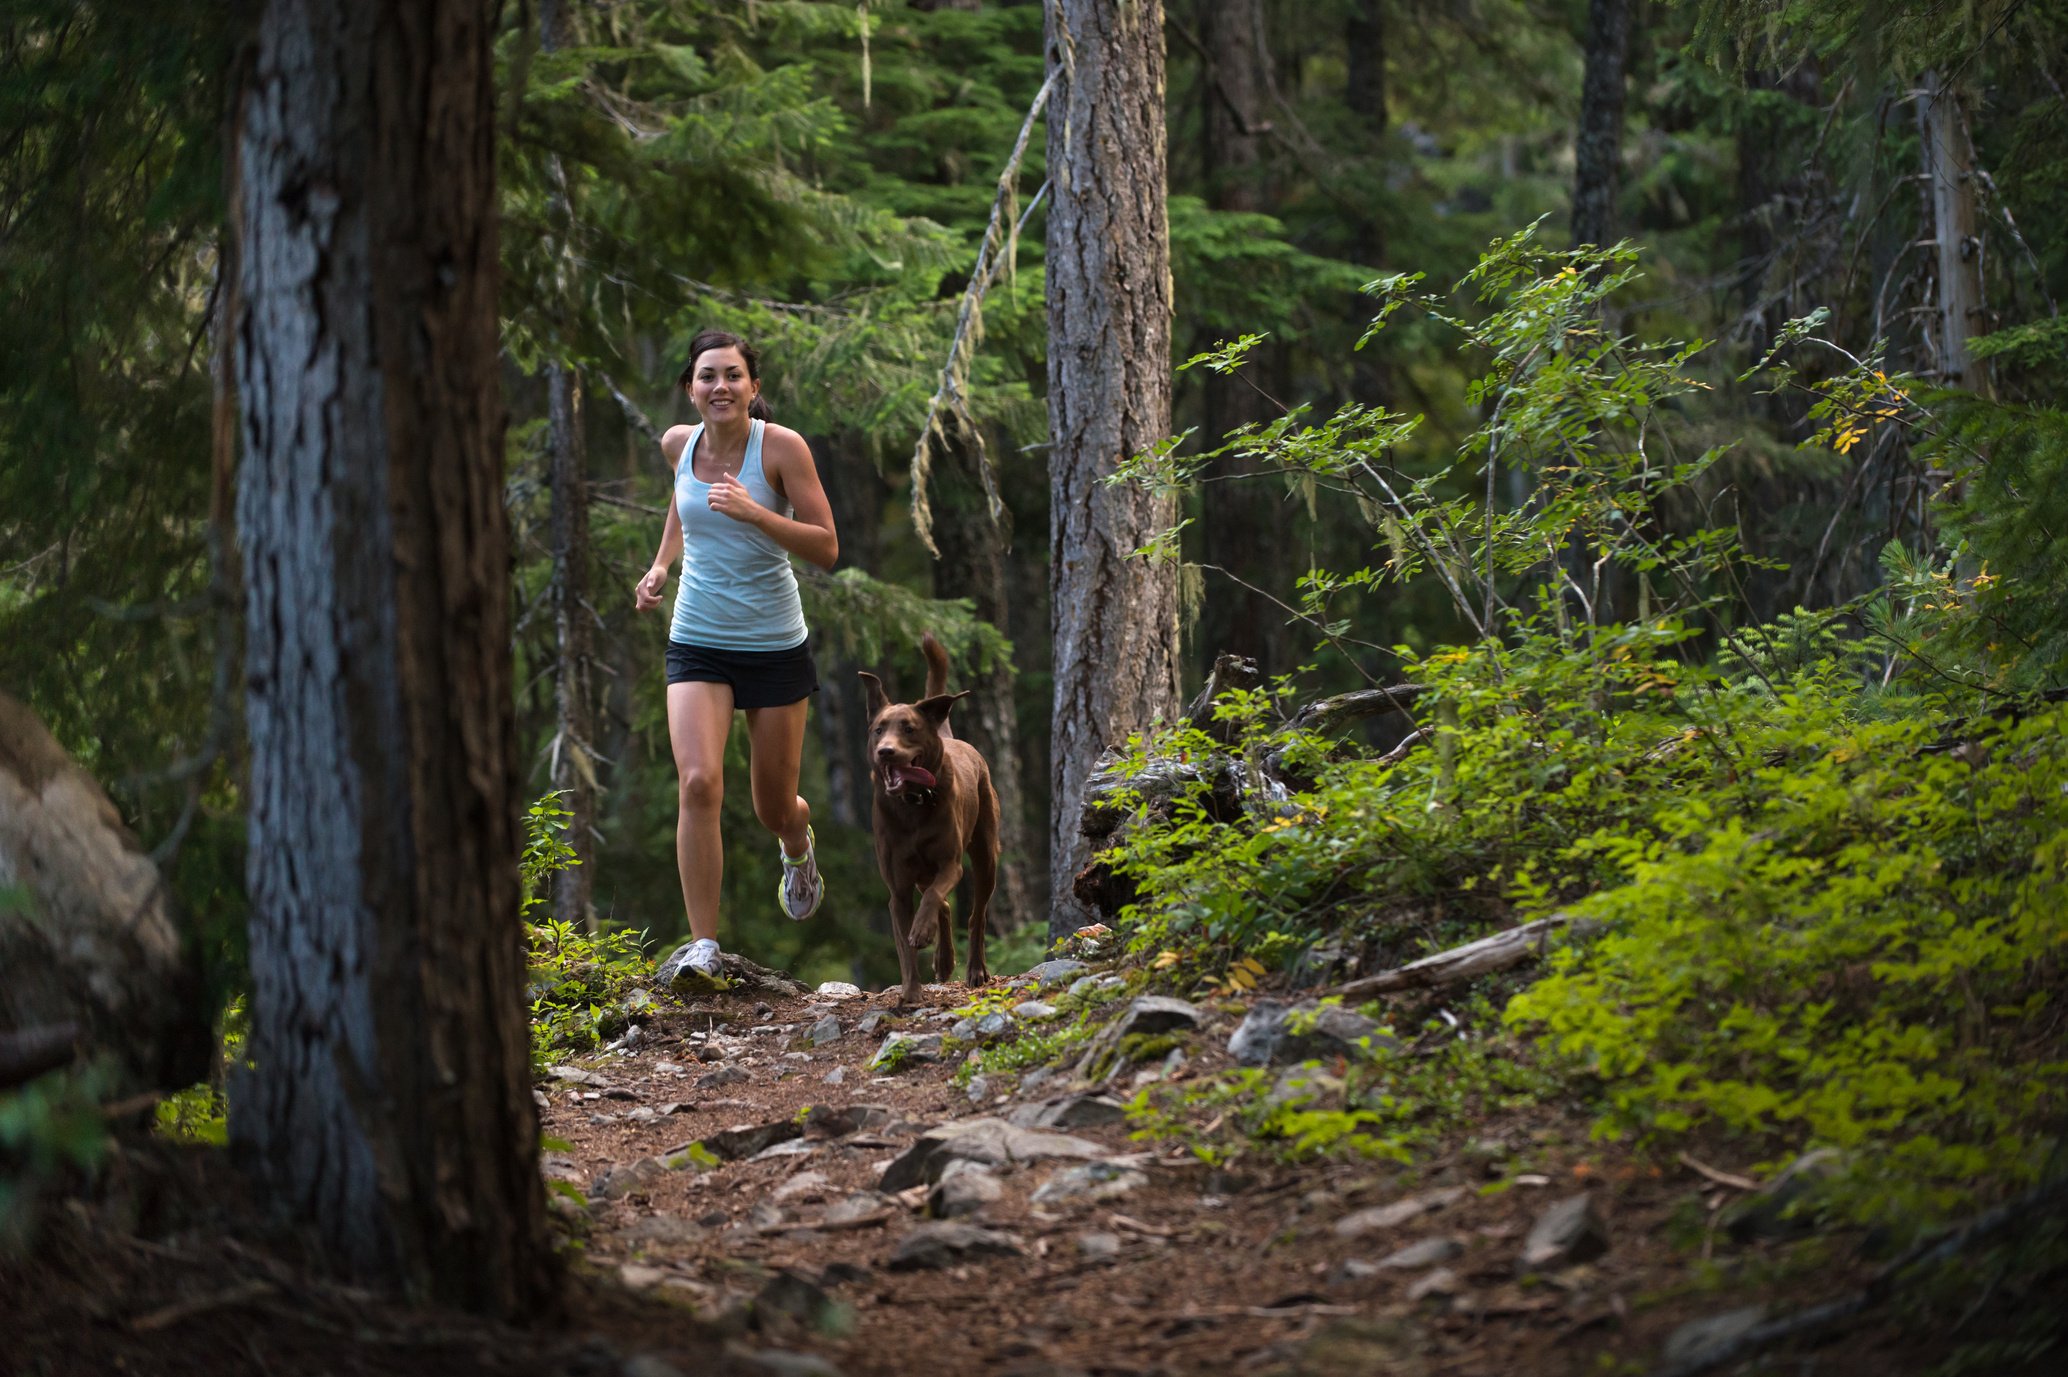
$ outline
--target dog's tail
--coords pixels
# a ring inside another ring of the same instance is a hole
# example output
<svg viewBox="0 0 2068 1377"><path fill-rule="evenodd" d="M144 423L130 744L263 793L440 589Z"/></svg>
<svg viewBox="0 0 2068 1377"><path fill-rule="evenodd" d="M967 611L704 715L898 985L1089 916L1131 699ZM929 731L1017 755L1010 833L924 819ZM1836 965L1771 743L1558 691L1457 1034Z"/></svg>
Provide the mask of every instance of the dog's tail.
<svg viewBox="0 0 2068 1377"><path fill-rule="evenodd" d="M944 649L929 631L922 635L921 648L927 664L927 671L924 697L934 697L947 693L948 658Z"/></svg>

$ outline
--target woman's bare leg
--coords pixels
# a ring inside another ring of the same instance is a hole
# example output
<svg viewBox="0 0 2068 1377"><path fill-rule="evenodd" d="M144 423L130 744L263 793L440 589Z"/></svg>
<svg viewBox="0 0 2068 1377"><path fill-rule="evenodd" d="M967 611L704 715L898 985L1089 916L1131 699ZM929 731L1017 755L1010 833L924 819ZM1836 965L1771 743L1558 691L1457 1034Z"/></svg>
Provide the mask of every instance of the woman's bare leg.
<svg viewBox="0 0 2068 1377"><path fill-rule="evenodd" d="M797 791L807 716L808 699L796 703L745 711L749 730L752 796L756 814L764 827L780 838L786 852L794 858L804 855L812 810Z"/></svg>
<svg viewBox="0 0 2068 1377"><path fill-rule="evenodd" d="M667 686L669 732L678 774L677 860L687 917L693 938L717 938L723 862L720 818L724 789L723 772L725 749L733 715L733 692L729 683L687 682Z"/></svg>

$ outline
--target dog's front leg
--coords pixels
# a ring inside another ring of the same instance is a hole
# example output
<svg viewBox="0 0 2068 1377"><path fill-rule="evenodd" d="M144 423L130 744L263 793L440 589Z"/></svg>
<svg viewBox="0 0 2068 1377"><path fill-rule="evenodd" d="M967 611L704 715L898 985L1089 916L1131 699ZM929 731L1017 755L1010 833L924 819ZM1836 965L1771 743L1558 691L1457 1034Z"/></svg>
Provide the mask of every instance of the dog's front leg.
<svg viewBox="0 0 2068 1377"><path fill-rule="evenodd" d="M955 945L950 916L950 903L954 889L963 872L959 858L945 863L935 874L922 892L915 921L915 928L937 932L934 967L936 980L944 982L952 978L955 961Z"/></svg>
<svg viewBox="0 0 2068 1377"><path fill-rule="evenodd" d="M909 887L898 887L893 890L890 902L890 921L895 951L899 962L902 988L901 1004L916 1005L920 1000L917 958L911 940L911 931L915 920L914 905Z"/></svg>

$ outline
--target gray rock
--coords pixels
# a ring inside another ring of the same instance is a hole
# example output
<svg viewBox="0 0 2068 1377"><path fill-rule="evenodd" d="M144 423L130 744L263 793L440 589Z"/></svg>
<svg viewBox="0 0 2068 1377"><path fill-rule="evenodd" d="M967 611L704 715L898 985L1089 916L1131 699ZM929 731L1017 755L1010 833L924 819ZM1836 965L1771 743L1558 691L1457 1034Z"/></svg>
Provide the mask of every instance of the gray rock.
<svg viewBox="0 0 2068 1377"><path fill-rule="evenodd" d="M1374 1021L1340 1005L1306 1001L1295 1004L1259 999L1228 1040L1228 1051L1241 1065L1265 1066L1338 1056L1361 1058L1382 1047L1395 1049L1400 1045Z"/></svg>
<svg viewBox="0 0 2068 1377"><path fill-rule="evenodd" d="M1745 1243L1758 1239L1779 1239L1811 1232L1816 1227L1818 1198L1848 1169L1845 1154L1834 1148L1822 1148L1798 1157L1754 1194L1732 1203L1723 1210L1719 1220L1734 1242Z"/></svg>
<svg viewBox="0 0 2068 1377"><path fill-rule="evenodd" d="M991 1166L1056 1158L1092 1160L1105 1156L1105 1149L1096 1143L1062 1134L1049 1133L1018 1127L996 1118L984 1117L945 1123L928 1131L886 1168L878 1188L892 1194L918 1184L938 1180L949 1163L961 1159Z"/></svg>
<svg viewBox="0 0 2068 1377"><path fill-rule="evenodd" d="M1417 1270L1452 1261L1462 1255L1465 1250L1463 1242L1456 1237L1439 1235L1424 1239L1399 1249L1379 1260L1375 1265L1378 1269Z"/></svg>
<svg viewBox="0 0 2068 1377"><path fill-rule="evenodd" d="M845 1106L815 1105L807 1110L803 1122L804 1135L814 1138L839 1138L887 1124L893 1115L889 1107L878 1104L853 1104Z"/></svg>
<svg viewBox="0 0 2068 1377"><path fill-rule="evenodd" d="M799 1272L786 1268L775 1271L755 1296L757 1314L775 1313L789 1316L807 1325L817 1326L826 1318L835 1303L818 1283Z"/></svg>
<svg viewBox="0 0 2068 1377"><path fill-rule="evenodd" d="M1538 1271L1589 1261L1604 1254L1610 1246L1608 1231L1590 1194L1583 1192L1564 1199L1551 1206L1540 1215L1526 1238L1519 1262L1520 1270L1525 1272Z"/></svg>
<svg viewBox="0 0 2068 1377"><path fill-rule="evenodd" d="M990 1045L1011 1037L1014 1031L1012 1018L1004 1013L994 1011L975 1021L973 1028L973 1038L981 1045Z"/></svg>
<svg viewBox="0 0 2068 1377"><path fill-rule="evenodd" d="M734 1361L727 1370L740 1373L745 1377L842 1377L840 1370L826 1359L818 1355L774 1350L751 1350L729 1344L726 1355Z"/></svg>
<svg viewBox="0 0 2068 1377"><path fill-rule="evenodd" d="M1118 1099L1096 1092L1086 1092L1058 1099L1017 1106L1007 1115L1010 1122L1024 1127L1073 1129L1095 1127L1124 1122L1126 1117L1125 1106Z"/></svg>
<svg viewBox="0 0 2068 1377"><path fill-rule="evenodd" d="M695 1088L702 1090L721 1088L728 1085L744 1083L752 1079L745 1070L737 1066L725 1065L716 1070L698 1077L694 1083Z"/></svg>
<svg viewBox="0 0 2068 1377"><path fill-rule="evenodd" d="M1146 995L1138 997L1130 1003L1127 1010L1112 1027L1111 1036L1117 1039L1137 1034L1150 1035L1178 1031L1192 1031L1203 1025L1205 1015L1199 1008L1185 1001L1163 996Z"/></svg>
<svg viewBox="0 0 2068 1377"><path fill-rule="evenodd" d="M1418 1193L1380 1206L1359 1210L1336 1221L1332 1228L1338 1237L1355 1238L1396 1228L1424 1215L1448 1207L1464 1197L1466 1193L1463 1187L1446 1187Z"/></svg>
<svg viewBox="0 0 2068 1377"><path fill-rule="evenodd" d="M1449 1296L1458 1294L1463 1288L1463 1282L1453 1270L1439 1267L1420 1278L1407 1289L1406 1298L1413 1303L1431 1296Z"/></svg>
<svg viewBox="0 0 2068 1377"><path fill-rule="evenodd" d="M1059 1074L1058 1069L1052 1066L1040 1066L1027 1072L1020 1078L1019 1087L1022 1092L1030 1092L1052 1079Z"/></svg>
<svg viewBox="0 0 2068 1377"><path fill-rule="evenodd" d="M705 1148L720 1160L731 1161L753 1157L773 1145L801 1136L803 1129L795 1119L783 1119L757 1125L736 1125L707 1136L702 1140Z"/></svg>
<svg viewBox="0 0 2068 1377"><path fill-rule="evenodd" d="M972 1077L966 1087L966 1096L973 1105L980 1105L990 1098L992 1087L988 1078L980 1074Z"/></svg>
<svg viewBox="0 0 2068 1377"><path fill-rule="evenodd" d="M1016 1005L1012 1011L1013 1016L1020 1020L1030 1022L1044 1021L1055 1018L1059 1012L1054 1005L1040 1001L1030 1000Z"/></svg>
<svg viewBox="0 0 2068 1377"><path fill-rule="evenodd" d="M1104 1260L1117 1256L1121 1249L1122 1241L1118 1235L1108 1232L1089 1232L1079 1234L1076 1241L1080 1254L1089 1260Z"/></svg>
<svg viewBox="0 0 2068 1377"><path fill-rule="evenodd" d="M828 981L820 984L815 992L819 997L840 1001L852 1000L863 997L863 993L858 986L848 982Z"/></svg>
<svg viewBox="0 0 2068 1377"><path fill-rule="evenodd" d="M900 1240L887 1265L890 1270L901 1271L944 1268L978 1256L1018 1256L1021 1252L1017 1239L1009 1234L958 1221L940 1221L917 1225Z"/></svg>
<svg viewBox="0 0 2068 1377"><path fill-rule="evenodd" d="M1663 1366L1674 1368L1720 1358L1729 1347L1766 1322L1770 1311L1762 1303L1688 1321L1677 1327L1666 1341L1662 1355Z"/></svg>
<svg viewBox="0 0 2068 1377"><path fill-rule="evenodd" d="M813 1047L825 1046L840 1039L844 1035L845 1029L838 1016L828 1014L812 1025L805 1036Z"/></svg>
<svg viewBox="0 0 2068 1377"><path fill-rule="evenodd" d="M843 1197L827 1207L821 1221L826 1227L837 1228L852 1227L889 1218L895 1203L889 1197L873 1191L858 1191Z"/></svg>
<svg viewBox="0 0 2068 1377"><path fill-rule="evenodd" d="M619 1369L620 1377L685 1377L680 1368L655 1355L643 1354L627 1359Z"/></svg>
<svg viewBox="0 0 2068 1377"><path fill-rule="evenodd" d="M958 1041L967 1042L975 1040L978 1021L975 1017L965 1017L956 1021L948 1030L947 1036Z"/></svg>
<svg viewBox="0 0 2068 1377"><path fill-rule="evenodd" d="M864 1014L857 1022L856 1031L865 1036L873 1036L878 1028L893 1016L887 1011L878 1009Z"/></svg>
<svg viewBox="0 0 2068 1377"><path fill-rule="evenodd" d="M1072 981L1065 993L1071 997L1081 997L1099 986L1099 977L1092 975L1083 975Z"/></svg>
<svg viewBox="0 0 2068 1377"><path fill-rule="evenodd" d="M872 1070L890 1071L908 1063L939 1061L943 1054L943 1038L941 1034L915 1034L903 1032L893 1032L885 1038L869 1064Z"/></svg>
<svg viewBox="0 0 2068 1377"><path fill-rule="evenodd" d="M1105 1161L1094 1161L1058 1172L1033 1193L1030 1203L1040 1205L1068 1202L1094 1202L1120 1197L1147 1184L1148 1178L1142 1171Z"/></svg>
<svg viewBox="0 0 2068 1377"><path fill-rule="evenodd" d="M627 1195L645 1188L666 1174L666 1168L656 1158L644 1157L630 1163L610 1168L592 1180L589 1190L591 1197L601 1199L620 1199Z"/></svg>
<svg viewBox="0 0 2068 1377"><path fill-rule="evenodd" d="M950 1162L927 1196L927 1212L936 1219L956 1219L979 1213L1003 1196L1003 1186L991 1168L964 1161Z"/></svg>
<svg viewBox="0 0 2068 1377"><path fill-rule="evenodd" d="M609 1082L602 1076L571 1065L556 1065L549 1067L549 1073L553 1078L568 1084L592 1087L605 1087Z"/></svg>
<svg viewBox="0 0 2068 1377"><path fill-rule="evenodd" d="M1037 985L1045 985L1071 979L1088 971L1089 967L1085 962L1067 958L1059 958L1042 962L1027 971L1024 976Z"/></svg>
<svg viewBox="0 0 2068 1377"><path fill-rule="evenodd" d="M846 1076L846 1068L836 1066L823 1077L823 1083L831 1085L838 1085L844 1083Z"/></svg>

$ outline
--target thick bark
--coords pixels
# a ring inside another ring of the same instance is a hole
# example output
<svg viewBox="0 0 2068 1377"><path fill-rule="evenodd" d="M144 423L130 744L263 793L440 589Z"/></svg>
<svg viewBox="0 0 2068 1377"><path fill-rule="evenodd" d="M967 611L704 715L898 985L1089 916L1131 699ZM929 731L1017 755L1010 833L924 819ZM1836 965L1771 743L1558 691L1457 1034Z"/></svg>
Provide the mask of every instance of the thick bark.
<svg viewBox="0 0 2068 1377"><path fill-rule="evenodd" d="M934 534L940 557L933 567L935 597L971 599L978 617L1002 628L1007 620L1006 534L993 523L977 464L981 461L958 413L948 412L934 437ZM1033 918L1028 869L1043 862L1038 846L1030 847L1020 763L1013 674L1010 665L1000 664L984 677L958 675L950 687L971 690L971 697L955 709L955 732L985 755L1000 807L1001 856L988 919L989 930L1003 934Z"/></svg>
<svg viewBox="0 0 2068 1377"><path fill-rule="evenodd" d="M1981 242L1977 233L1974 159L1959 92L1944 87L1935 70L1923 76L1923 93L1918 105L1924 148L1924 169L1930 190L1936 258L1938 373L1946 383L1977 393L1988 391L1987 365L1971 353L1968 342L1983 327L1984 301L1981 267Z"/></svg>
<svg viewBox="0 0 2068 1377"><path fill-rule="evenodd" d="M1627 65L1631 27L1630 0L1590 0L1585 41L1585 60L1580 118L1575 143L1576 169L1571 224L1573 244L1604 245L1616 241L1616 203L1621 159Z"/></svg>
<svg viewBox="0 0 2068 1377"><path fill-rule="evenodd" d="M554 611L556 646L555 689L557 727L551 782L570 815L567 837L577 863L555 875L553 905L556 919L594 931L593 887L597 790L593 697L593 614L589 584L590 554L589 499L579 374L555 362L546 367L552 569L551 599Z"/></svg>
<svg viewBox="0 0 2068 1377"><path fill-rule="evenodd" d="M1167 221L1162 0L1048 0L1048 61L1065 69L1059 103L1051 101L1047 155L1053 189L1046 236L1049 333L1048 404L1051 438L1050 588L1054 654L1051 748L1051 933L1068 932L1082 915L1070 883L1088 856L1078 825L1086 784L1101 750L1177 706L1179 640L1176 570L1129 559L1151 533L1175 523L1174 504L1137 486L1107 486L1103 481L1121 460L1165 439L1169 427L1171 286Z"/></svg>
<svg viewBox="0 0 2068 1377"><path fill-rule="evenodd" d="M530 1315L552 1293L521 987L507 524L502 498L491 4L484 0L368 5L339 0L270 0L244 105L240 397L245 455L238 496L247 599L251 1060L232 1096L234 1145L279 1210L310 1230L336 1268L365 1282L494 1315Z"/></svg>
<svg viewBox="0 0 2068 1377"><path fill-rule="evenodd" d="M1386 88L1383 0L1352 0L1344 29L1346 60L1345 104L1350 111L1359 117L1374 139L1384 136L1388 122Z"/></svg>

